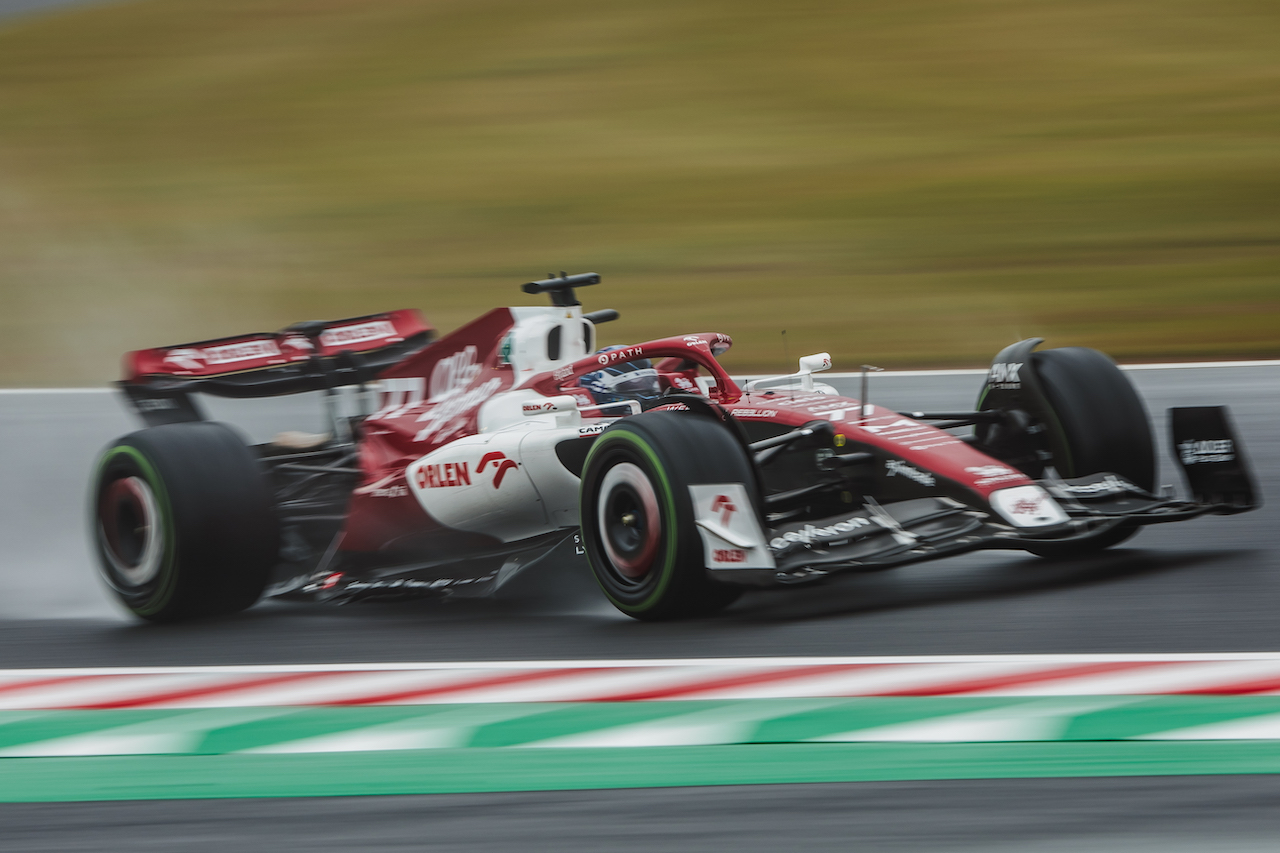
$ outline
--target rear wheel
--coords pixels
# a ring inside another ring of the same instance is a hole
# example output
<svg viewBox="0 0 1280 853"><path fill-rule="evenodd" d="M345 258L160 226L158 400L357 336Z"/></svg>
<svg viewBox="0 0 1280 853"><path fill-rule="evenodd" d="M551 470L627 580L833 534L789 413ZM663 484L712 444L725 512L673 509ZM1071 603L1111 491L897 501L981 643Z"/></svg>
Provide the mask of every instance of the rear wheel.
<svg viewBox="0 0 1280 853"><path fill-rule="evenodd" d="M706 573L702 540L697 530L689 485L739 482L751 488L755 477L743 446L720 422L699 415L660 411L628 417L606 430L594 444L584 466L580 503L583 540L592 571L606 596L621 611L637 619L660 620L717 613L738 598L742 590L713 581Z"/></svg>
<svg viewBox="0 0 1280 853"><path fill-rule="evenodd" d="M1146 491L1154 491L1156 475L1155 449L1148 415L1141 399L1130 381L1108 356L1094 349L1071 347L1032 353L1032 364L1054 423L1046 424L1052 434L1059 436L1052 463L1061 477L1074 478L1101 472L1115 472ZM1137 532L1137 525L1121 522L1088 538L1068 543L1046 542L1027 546L1027 550L1040 556L1055 558L1076 557L1101 550L1125 541Z"/></svg>
<svg viewBox="0 0 1280 853"><path fill-rule="evenodd" d="M93 491L93 524L95 544L103 577L126 607L139 617L154 621L172 621L235 612L251 606L260 596L279 552L279 532L269 485L258 460L230 428L216 423L183 423L150 428L123 437L106 450L100 459Z"/></svg>

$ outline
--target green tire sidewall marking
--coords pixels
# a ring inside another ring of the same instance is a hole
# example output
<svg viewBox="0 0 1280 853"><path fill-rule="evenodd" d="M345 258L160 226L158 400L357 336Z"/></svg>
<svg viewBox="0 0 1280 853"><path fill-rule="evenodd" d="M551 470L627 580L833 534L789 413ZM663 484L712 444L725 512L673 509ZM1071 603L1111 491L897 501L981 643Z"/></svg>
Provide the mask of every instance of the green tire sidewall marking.
<svg viewBox="0 0 1280 853"><path fill-rule="evenodd" d="M660 482L662 493L660 497L670 521L664 565L656 587L648 597L638 604L629 604L618 601L600 581L598 570L593 573L606 596L619 608L641 611L651 609L661 598L673 577L678 547L677 517L674 493L664 467L656 452L641 436L624 429L606 434L593 445L584 464L584 470L590 467L593 460L607 445L617 441L629 442L634 449L649 461ZM587 507L580 507L580 515L584 520L592 518ZM589 547L587 551L588 562L596 569Z"/></svg>
<svg viewBox="0 0 1280 853"><path fill-rule="evenodd" d="M164 555L160 573L160 585L144 603L128 606L141 616L153 615L163 609L172 598L176 585L176 573L173 569L175 544L172 508L162 479L151 462L141 450L129 445L118 445L105 452L99 463L95 478L99 488L95 490L95 503L102 485L102 473L119 456L130 458L156 494L164 532ZM99 526L95 522L95 532Z"/></svg>

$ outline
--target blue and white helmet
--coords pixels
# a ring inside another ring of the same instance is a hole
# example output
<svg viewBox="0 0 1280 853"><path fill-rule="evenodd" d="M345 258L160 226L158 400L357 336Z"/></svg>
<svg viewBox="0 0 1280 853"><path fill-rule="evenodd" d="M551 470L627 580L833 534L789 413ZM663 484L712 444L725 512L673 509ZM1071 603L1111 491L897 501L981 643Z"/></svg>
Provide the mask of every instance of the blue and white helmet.
<svg viewBox="0 0 1280 853"><path fill-rule="evenodd" d="M649 359L638 359L633 361L611 365L601 370L586 374L579 378L578 384L589 391L597 404L606 404L629 400L642 401L659 398L661 394L659 378ZM603 353L626 348L622 345L611 345L597 351Z"/></svg>

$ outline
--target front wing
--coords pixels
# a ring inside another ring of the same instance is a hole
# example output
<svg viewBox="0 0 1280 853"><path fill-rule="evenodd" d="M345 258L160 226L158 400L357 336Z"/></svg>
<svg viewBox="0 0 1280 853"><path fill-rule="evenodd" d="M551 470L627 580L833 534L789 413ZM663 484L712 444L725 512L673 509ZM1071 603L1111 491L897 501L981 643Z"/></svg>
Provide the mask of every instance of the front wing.
<svg viewBox="0 0 1280 853"><path fill-rule="evenodd" d="M1048 526L1028 528L1011 527L997 512L971 506L946 497L931 497L881 504L869 497L859 511L821 519L779 524L757 534L740 524L735 542L726 545L727 526L709 523L717 510L692 494L701 534L710 554L733 554L728 547L738 547L747 555L736 561L708 561L708 570L721 581L745 585L768 586L809 582L843 570L876 570L983 549L1023 550L1038 543L1072 544L1100 536L1119 526L1139 526L1187 520L1205 514L1233 514L1257 508L1261 502L1249 464L1224 406L1170 409L1171 446L1193 499L1177 499L1166 486L1166 494L1154 495L1113 472L1067 480L1059 478L1051 467L1037 483L1063 512L1066 521Z"/></svg>
<svg viewBox="0 0 1280 853"><path fill-rule="evenodd" d="M1121 525L1147 525L1185 520L1209 513L1231 511L1222 505L1166 498L1146 493L1113 474L1106 474L1073 480L1045 479L1039 484L1055 498L1068 517L1067 523L1032 532L1005 524L998 516L944 497L917 499L881 505L871 500L857 511L817 520L790 523L764 529L764 543L774 564L772 568L748 568L748 563L711 565L708 570L720 581L751 586L789 585L812 581L844 570L877 570L979 550L1022 550L1037 543L1069 543L1087 540ZM708 531L700 530L705 540L711 539Z"/></svg>

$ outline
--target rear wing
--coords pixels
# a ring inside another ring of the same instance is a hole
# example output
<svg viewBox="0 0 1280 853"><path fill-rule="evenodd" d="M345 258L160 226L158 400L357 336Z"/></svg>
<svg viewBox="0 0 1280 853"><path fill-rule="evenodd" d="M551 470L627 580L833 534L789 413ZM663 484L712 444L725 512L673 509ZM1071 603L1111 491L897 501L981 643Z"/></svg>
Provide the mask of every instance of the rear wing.
<svg viewBox="0 0 1280 853"><path fill-rule="evenodd" d="M145 422L151 425L203 419L188 395L191 391L232 398L257 398L324 390L373 381L378 373L428 345L436 333L417 310L409 309L332 321L301 322L274 333L255 333L228 338L129 352L124 358L124 380L118 383Z"/></svg>

